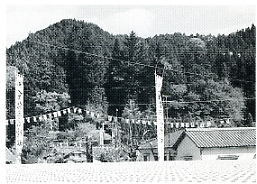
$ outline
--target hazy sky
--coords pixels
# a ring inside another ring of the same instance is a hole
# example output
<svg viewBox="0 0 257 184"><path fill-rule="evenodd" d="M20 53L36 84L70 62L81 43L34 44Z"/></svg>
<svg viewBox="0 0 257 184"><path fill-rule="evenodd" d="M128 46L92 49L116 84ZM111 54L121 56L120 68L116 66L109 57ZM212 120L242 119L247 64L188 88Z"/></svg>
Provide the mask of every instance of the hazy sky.
<svg viewBox="0 0 257 184"><path fill-rule="evenodd" d="M20 41L26 38L30 32L32 33L45 28L52 24L68 18L79 20L83 20L87 22L92 22L96 24L106 31L115 34L129 34L133 29L139 37L147 37L162 34L178 32L185 33L188 35L197 33L206 35L210 33L214 35L221 34L228 34L237 30L249 27L253 22L255 25L255 6L243 5L231 6L225 5L221 6L215 5L196 6L169 5L153 5L147 6L141 5L139 6L125 5L43 5L8 5L6 11L6 21L7 25L6 48L18 41Z"/></svg>

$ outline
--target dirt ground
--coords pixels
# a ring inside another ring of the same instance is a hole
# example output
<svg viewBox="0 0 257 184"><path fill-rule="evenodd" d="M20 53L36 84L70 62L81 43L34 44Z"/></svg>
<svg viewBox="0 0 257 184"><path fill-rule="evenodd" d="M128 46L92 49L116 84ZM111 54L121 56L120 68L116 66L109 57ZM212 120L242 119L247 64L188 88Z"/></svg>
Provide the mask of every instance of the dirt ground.
<svg viewBox="0 0 257 184"><path fill-rule="evenodd" d="M255 160L243 161L225 161L219 160L213 162L199 161L180 161L150 162L127 162L105 163L92 163L70 164L48 164L6 165L6 181L11 182L70 182L68 181L77 182L97 183L102 182L116 182L120 183L125 182L139 182L143 183L162 182L166 183L173 182L200 182L207 183L212 182L212 183L235 182L252 182L256 183L256 165Z"/></svg>

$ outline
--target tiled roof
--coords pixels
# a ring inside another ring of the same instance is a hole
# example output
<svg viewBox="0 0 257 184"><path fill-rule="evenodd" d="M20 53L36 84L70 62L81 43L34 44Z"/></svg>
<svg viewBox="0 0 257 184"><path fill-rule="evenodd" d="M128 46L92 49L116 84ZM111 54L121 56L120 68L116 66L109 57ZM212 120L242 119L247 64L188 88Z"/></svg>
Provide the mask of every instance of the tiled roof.
<svg viewBox="0 0 257 184"><path fill-rule="evenodd" d="M12 161L10 162L15 163L16 159L15 155L6 147L5 151L6 149L6 161L10 161L8 162Z"/></svg>
<svg viewBox="0 0 257 184"><path fill-rule="evenodd" d="M185 134L197 145L195 146L205 148L208 147L230 147L251 146L256 146L256 129L252 127L238 127L236 128L212 128L186 129Z"/></svg>
<svg viewBox="0 0 257 184"><path fill-rule="evenodd" d="M183 132L183 130L178 130L178 131L165 135L164 142L164 146L167 147L173 147L176 142L180 136ZM159 140L155 139L151 141L149 141L146 143L139 145L139 149L147 149L156 148L157 150L158 146L158 141Z"/></svg>

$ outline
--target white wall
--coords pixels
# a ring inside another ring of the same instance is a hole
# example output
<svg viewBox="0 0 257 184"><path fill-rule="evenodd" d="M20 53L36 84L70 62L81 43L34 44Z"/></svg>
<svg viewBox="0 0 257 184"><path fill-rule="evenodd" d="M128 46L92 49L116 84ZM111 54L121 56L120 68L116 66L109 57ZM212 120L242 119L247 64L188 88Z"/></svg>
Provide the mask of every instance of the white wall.
<svg viewBox="0 0 257 184"><path fill-rule="evenodd" d="M187 156L192 156L192 159L195 160L201 160L200 150L201 149L197 147L191 140L188 136L185 136L185 137L180 143L178 146L177 151L177 155L175 160L181 160L185 159L182 157Z"/></svg>
<svg viewBox="0 0 257 184"><path fill-rule="evenodd" d="M202 151L202 160L217 160L218 156L221 155L239 155L238 160L246 160L253 159L254 156L256 152L256 148L254 147L228 147L226 148L204 148Z"/></svg>

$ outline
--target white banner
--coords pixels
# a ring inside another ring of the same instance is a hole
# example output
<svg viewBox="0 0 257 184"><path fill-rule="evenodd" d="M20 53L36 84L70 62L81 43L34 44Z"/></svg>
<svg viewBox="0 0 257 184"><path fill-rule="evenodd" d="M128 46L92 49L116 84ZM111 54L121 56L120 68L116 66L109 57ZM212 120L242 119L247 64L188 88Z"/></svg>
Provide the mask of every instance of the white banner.
<svg viewBox="0 0 257 184"><path fill-rule="evenodd" d="M45 120L47 120L47 115L45 113L43 116L44 121Z"/></svg>
<svg viewBox="0 0 257 184"><path fill-rule="evenodd" d="M108 114L108 121L112 122L110 121L112 121L112 116L109 116Z"/></svg>
<svg viewBox="0 0 257 184"><path fill-rule="evenodd" d="M105 133L104 128L104 123L102 123L102 126L100 130L100 146L104 146L104 131Z"/></svg>
<svg viewBox="0 0 257 184"><path fill-rule="evenodd" d="M57 112L53 112L54 119L55 118L57 118Z"/></svg>
<svg viewBox="0 0 257 184"><path fill-rule="evenodd" d="M21 76L16 70L15 75L15 137L15 143L16 149L17 163L21 163L21 156L23 144L23 137L24 131L23 133L24 120L23 115L24 117L24 91L23 80L23 76Z"/></svg>
<svg viewBox="0 0 257 184"><path fill-rule="evenodd" d="M90 114L91 118L94 118L94 112L91 112Z"/></svg>
<svg viewBox="0 0 257 184"><path fill-rule="evenodd" d="M77 108L75 107L73 110L74 114L75 113L77 112Z"/></svg>
<svg viewBox="0 0 257 184"><path fill-rule="evenodd" d="M57 111L57 115L58 117L62 116L61 113L61 111Z"/></svg>
<svg viewBox="0 0 257 184"><path fill-rule="evenodd" d="M67 110L65 108L63 111L64 116L67 112Z"/></svg>
<svg viewBox="0 0 257 184"><path fill-rule="evenodd" d="M161 95L161 91L163 78L162 77L157 75L155 71L155 80L156 98L156 106L157 124L157 130L158 148L158 157L159 161L164 161L164 122L163 109Z"/></svg>
<svg viewBox="0 0 257 184"><path fill-rule="evenodd" d="M30 123L30 117L27 117L26 119L27 123Z"/></svg>

